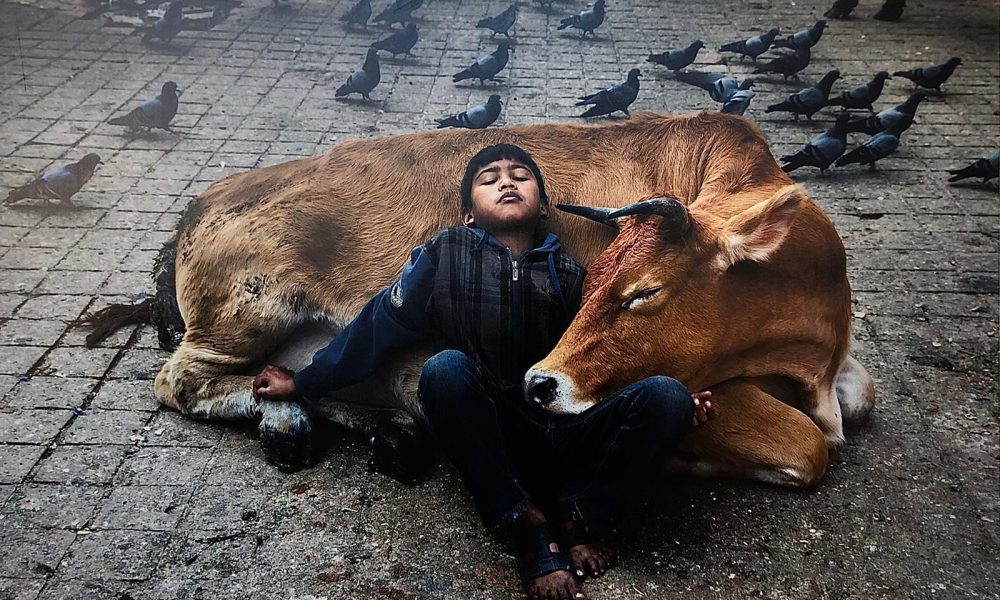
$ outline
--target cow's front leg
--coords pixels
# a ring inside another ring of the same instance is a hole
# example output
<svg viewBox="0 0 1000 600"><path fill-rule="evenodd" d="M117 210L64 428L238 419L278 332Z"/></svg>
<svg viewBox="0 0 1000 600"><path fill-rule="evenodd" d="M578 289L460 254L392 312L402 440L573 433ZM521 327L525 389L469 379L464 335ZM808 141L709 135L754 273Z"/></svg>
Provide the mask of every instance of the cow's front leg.
<svg viewBox="0 0 1000 600"><path fill-rule="evenodd" d="M749 382L737 380L711 387L716 417L695 430L683 440L668 462L668 470L710 477L738 477L791 487L808 487L816 484L825 474L828 463L828 452L825 438L817 426L803 413L771 396Z"/></svg>
<svg viewBox="0 0 1000 600"><path fill-rule="evenodd" d="M297 403L255 400L252 393L253 376L230 374L226 372L245 370L252 363L250 359L241 360L234 357L222 357L216 352L203 351L183 343L157 375L154 390L159 401L193 418L205 420L260 420L258 429L262 450L270 461L285 470L296 470L308 464L313 457L312 426L309 414Z"/></svg>

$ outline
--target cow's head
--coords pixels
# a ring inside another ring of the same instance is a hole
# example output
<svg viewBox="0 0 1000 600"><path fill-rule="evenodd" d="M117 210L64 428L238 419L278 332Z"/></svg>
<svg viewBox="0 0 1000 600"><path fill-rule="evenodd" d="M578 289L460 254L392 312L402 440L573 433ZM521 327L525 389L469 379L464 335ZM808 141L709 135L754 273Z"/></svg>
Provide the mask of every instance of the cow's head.
<svg viewBox="0 0 1000 600"><path fill-rule="evenodd" d="M598 403L603 396L652 374L667 374L683 380L692 377L723 348L740 342L732 339L731 321L742 319L739 313L742 298L733 298L744 286L748 263L767 263L785 240L806 196L798 187L790 185L726 219L700 208L697 201L689 208L674 199L661 197L642 200L618 210L562 205L558 208L619 228L617 239L589 266L582 307L555 349L526 374L524 385L529 402L554 413L577 414Z"/></svg>

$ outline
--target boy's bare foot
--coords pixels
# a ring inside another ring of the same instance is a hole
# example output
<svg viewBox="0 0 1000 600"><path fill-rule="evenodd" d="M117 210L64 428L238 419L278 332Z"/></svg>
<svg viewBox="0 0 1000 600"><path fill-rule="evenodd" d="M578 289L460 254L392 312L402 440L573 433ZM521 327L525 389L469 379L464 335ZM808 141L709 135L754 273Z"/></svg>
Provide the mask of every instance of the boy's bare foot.
<svg viewBox="0 0 1000 600"><path fill-rule="evenodd" d="M709 420L714 417L714 411L712 411L712 404L710 400L712 392L706 390L692 394L692 399L694 404L695 412L693 419L693 426L697 427L705 423Z"/></svg>
<svg viewBox="0 0 1000 600"><path fill-rule="evenodd" d="M567 542L573 545L567 549L571 562L576 568L576 576L581 577L599 577L613 566L617 560L617 553L612 547L605 543L597 541L583 541L573 529L577 526L572 520L560 524L563 540L580 540L580 543Z"/></svg>

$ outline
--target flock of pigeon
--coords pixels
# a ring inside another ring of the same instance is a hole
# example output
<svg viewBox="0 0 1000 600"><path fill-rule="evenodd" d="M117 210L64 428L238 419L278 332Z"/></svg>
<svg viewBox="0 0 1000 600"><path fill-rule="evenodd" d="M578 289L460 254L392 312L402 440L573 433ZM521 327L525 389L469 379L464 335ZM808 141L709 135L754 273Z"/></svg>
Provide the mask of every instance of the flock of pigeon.
<svg viewBox="0 0 1000 600"><path fill-rule="evenodd" d="M915 90L905 102L877 113L873 110L887 80L894 76L909 79L919 88L942 93L941 88L962 61L957 56L944 63L892 73L880 70L870 81L831 97L833 84L840 78L839 70L828 71L816 85L807 87L766 108L766 112L785 112L810 119L824 107L841 107L834 125L795 153L780 158L786 173L807 166L818 168L823 175L829 167L857 163L875 169L875 163L896 151L902 134L913 124L917 108L928 96L927 91ZM369 21L386 24L393 32L370 45L363 64L334 92L337 98L359 93L366 101L381 79L379 52L411 56L420 36L412 13L423 6L423 0L397 0L373 17L371 0L360 0L339 18L348 25L367 28ZM761 34L722 45L719 51L750 59L755 65L754 75L781 75L784 80L797 76L810 64L812 49L819 43L828 24L822 19L810 27L781 39L779 27ZM729 75L688 70L705 44L697 39L685 47L648 55L647 62L666 67L678 81L704 89L724 113L744 115L755 95L752 77L741 81ZM6 206L26 198L51 199L70 205L72 196L84 186L101 162L100 156L92 152L76 162L54 167L8 193ZM510 37L518 16L517 2L498 15L481 19L475 27L490 30L491 36L504 35L495 50L453 75L453 81L478 80L480 85L494 80L507 65L513 48ZM160 94L108 123L136 130L162 129L168 131L178 108L180 90L174 81L162 85ZM578 98L576 105L588 107L579 117L605 116L620 111L626 115L638 96L640 69L632 68L624 82ZM492 125L501 114L501 95L491 94L485 103L437 120L438 127L480 129ZM183 28L183 0L172 0L162 15L144 31L143 43L157 39L168 44ZM590 8L561 20L558 29L577 29L583 40L605 22L607 0L596 0ZM960 169L950 170L950 183L976 177L984 183L1000 176L1000 151ZM906 0L886 0L874 18L891 21L900 19ZM837 0L824 16L831 18L846 18L858 6L858 0ZM847 153L847 134L864 133L872 137ZM757 60L771 49L790 49L761 63ZM851 110L868 110L871 116L852 119ZM549 11L554 0L533 0ZM401 23L402 29L393 29L393 23Z"/></svg>

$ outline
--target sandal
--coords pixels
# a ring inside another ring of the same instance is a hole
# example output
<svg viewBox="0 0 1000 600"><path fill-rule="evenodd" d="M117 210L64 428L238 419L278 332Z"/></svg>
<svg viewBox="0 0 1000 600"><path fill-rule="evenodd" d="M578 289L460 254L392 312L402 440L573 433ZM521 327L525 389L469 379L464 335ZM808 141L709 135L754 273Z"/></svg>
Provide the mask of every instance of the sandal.
<svg viewBox="0 0 1000 600"><path fill-rule="evenodd" d="M553 552L550 546L557 540L556 531L550 523L546 522L531 527L525 530L520 537L519 550L519 556L531 555L535 558L530 562L522 562L518 559L518 568L520 579L524 585L537 578L559 570L564 570L574 574L576 570L562 552Z"/></svg>

